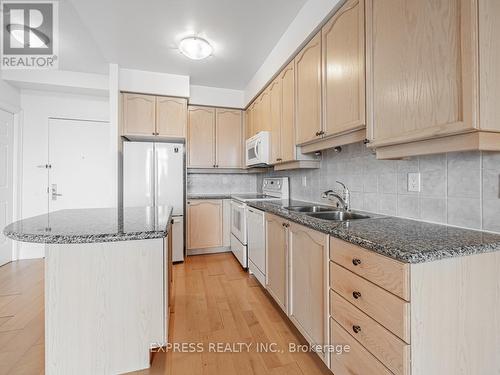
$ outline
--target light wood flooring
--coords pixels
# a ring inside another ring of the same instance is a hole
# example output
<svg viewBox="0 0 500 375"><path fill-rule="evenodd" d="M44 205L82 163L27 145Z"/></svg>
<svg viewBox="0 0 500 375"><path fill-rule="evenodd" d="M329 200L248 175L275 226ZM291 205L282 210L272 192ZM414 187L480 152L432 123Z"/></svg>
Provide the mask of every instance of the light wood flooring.
<svg viewBox="0 0 500 375"><path fill-rule="evenodd" d="M174 265L175 312L171 314L170 329L170 343L202 343L206 349L210 343L243 343L252 344L251 350L238 353L216 353L205 350L201 353L161 352L154 355L151 368L135 374L202 375L250 374L295 375L332 374L314 353L288 353L288 342L305 344L304 340L254 278L245 273L230 253L188 257L185 263ZM43 281L43 260L27 260L13 263L0 267L0 374L43 374L44 360ZM256 352L256 343L277 343L278 352L271 353Z"/></svg>

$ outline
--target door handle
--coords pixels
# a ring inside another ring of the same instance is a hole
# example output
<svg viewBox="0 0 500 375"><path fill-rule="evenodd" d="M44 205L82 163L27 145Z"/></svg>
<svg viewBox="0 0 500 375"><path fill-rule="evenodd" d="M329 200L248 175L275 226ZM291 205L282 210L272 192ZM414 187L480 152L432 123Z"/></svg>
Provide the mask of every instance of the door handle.
<svg viewBox="0 0 500 375"><path fill-rule="evenodd" d="M53 201L57 200L57 196L58 197L62 196L62 194L57 193L57 184L52 184L51 187L51 197Z"/></svg>

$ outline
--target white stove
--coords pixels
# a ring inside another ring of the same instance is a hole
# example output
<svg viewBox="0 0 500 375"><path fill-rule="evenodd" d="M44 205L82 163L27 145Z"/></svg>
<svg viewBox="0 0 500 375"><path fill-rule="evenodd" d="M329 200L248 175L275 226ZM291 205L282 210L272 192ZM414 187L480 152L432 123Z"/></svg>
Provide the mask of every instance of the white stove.
<svg viewBox="0 0 500 375"><path fill-rule="evenodd" d="M249 215L249 209L245 202L255 201L276 200L289 199L289 182L287 176L282 178L264 178L262 189L262 194L257 193L239 194L235 194L231 196L231 250L241 264L244 268L248 268L248 253L247 251L248 237L247 219Z"/></svg>

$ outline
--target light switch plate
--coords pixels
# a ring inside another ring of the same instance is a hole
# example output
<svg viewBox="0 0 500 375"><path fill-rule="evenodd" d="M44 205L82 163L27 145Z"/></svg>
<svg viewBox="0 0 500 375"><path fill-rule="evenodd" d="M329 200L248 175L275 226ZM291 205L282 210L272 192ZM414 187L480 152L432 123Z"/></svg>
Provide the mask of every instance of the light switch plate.
<svg viewBox="0 0 500 375"><path fill-rule="evenodd" d="M411 192L420 192L421 188L420 179L420 173L408 173L408 191Z"/></svg>

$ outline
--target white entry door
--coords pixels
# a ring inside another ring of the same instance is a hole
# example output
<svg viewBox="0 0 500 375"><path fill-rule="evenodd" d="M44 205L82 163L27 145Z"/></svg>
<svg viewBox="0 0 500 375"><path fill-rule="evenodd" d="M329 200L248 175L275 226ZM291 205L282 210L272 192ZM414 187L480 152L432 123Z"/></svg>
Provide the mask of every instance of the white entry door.
<svg viewBox="0 0 500 375"><path fill-rule="evenodd" d="M116 207L116 184L115 165L117 157L113 150L111 127L108 122L104 122L62 119L49 119L48 169L49 173L48 184L48 206L49 212L63 209L84 208Z"/></svg>
<svg viewBox="0 0 500 375"><path fill-rule="evenodd" d="M4 227L12 221L13 211L13 143L13 115L0 109L0 265L10 262L12 258L12 241L6 238L3 234Z"/></svg>

